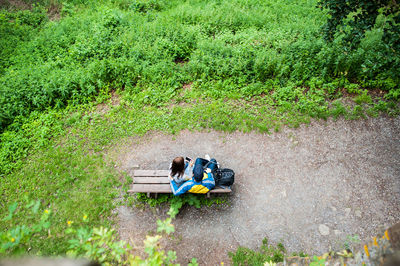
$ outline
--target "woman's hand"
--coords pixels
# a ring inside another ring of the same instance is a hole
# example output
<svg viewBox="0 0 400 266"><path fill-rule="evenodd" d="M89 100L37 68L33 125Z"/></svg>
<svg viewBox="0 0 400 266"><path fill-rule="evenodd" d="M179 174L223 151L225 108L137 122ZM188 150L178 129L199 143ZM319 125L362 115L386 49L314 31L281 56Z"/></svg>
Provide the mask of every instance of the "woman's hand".
<svg viewBox="0 0 400 266"><path fill-rule="evenodd" d="M209 168L208 167L205 171L208 173L211 173L211 169Z"/></svg>
<svg viewBox="0 0 400 266"><path fill-rule="evenodd" d="M189 163L190 167L193 167L194 163L194 160L191 160Z"/></svg>

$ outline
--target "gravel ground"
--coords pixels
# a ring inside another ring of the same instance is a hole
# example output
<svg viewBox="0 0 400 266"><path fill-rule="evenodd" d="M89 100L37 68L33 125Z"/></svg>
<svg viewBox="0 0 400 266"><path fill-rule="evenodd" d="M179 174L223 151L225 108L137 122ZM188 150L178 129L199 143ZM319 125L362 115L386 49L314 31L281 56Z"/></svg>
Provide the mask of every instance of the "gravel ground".
<svg viewBox="0 0 400 266"><path fill-rule="evenodd" d="M131 174L134 166L139 165L141 169L167 169L170 162L175 156L203 157L207 153L219 160L220 166L235 169L236 177L233 192L228 199L229 205L200 208L184 207L174 222L176 232L165 244L167 249L176 249L180 264L185 265L194 256L201 265L231 264L227 251L233 251L240 245L255 249L259 247L263 238L267 237L271 243L282 242L289 252L303 251L311 255L342 247L348 236L358 235L362 241L367 241L384 227L388 227L400 221L400 118L382 118L351 121L343 120L311 123L296 129L285 129L278 133L266 134L223 133L214 131L200 132L184 131L175 136L153 133L141 138L128 139L112 152L119 168ZM157 218L165 218L166 207L160 207L153 210L122 206L118 208L119 232L122 239L131 241L140 247L146 234L155 232Z"/></svg>

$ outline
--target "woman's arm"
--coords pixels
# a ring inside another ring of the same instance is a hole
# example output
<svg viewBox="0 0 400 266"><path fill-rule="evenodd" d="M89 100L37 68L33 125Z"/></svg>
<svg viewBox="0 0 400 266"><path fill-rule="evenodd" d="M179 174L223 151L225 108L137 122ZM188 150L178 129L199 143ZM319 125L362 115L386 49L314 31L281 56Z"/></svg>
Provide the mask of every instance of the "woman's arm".
<svg viewBox="0 0 400 266"><path fill-rule="evenodd" d="M192 159L192 162L191 160L185 169L183 177L184 180L190 180L193 176L193 170L194 162Z"/></svg>

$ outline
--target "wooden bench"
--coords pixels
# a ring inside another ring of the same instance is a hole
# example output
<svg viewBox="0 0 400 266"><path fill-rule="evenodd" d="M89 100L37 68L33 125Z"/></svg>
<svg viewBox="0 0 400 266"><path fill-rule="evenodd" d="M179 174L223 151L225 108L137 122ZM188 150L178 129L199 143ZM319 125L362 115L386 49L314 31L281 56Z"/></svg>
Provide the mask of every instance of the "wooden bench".
<svg viewBox="0 0 400 266"><path fill-rule="evenodd" d="M170 183L168 178L169 170L134 170L133 183L130 190L127 192L136 193L146 193L149 198L152 192L156 195L154 196L157 197L158 193L172 193L170 186ZM210 197L210 193L229 193L233 191L229 188L224 188L216 187L207 193L207 197Z"/></svg>

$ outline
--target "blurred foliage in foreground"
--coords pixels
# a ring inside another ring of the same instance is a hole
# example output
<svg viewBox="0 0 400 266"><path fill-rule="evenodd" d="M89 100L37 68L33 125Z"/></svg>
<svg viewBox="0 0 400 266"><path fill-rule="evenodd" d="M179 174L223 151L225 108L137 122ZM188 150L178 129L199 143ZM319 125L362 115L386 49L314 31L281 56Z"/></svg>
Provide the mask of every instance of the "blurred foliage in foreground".
<svg viewBox="0 0 400 266"><path fill-rule="evenodd" d="M147 255L144 259L136 255L132 246L124 241L119 241L115 230L102 227L96 228L91 228L88 226L74 226L74 221L67 221L68 227L62 234L64 238L68 239L69 246L66 255L74 257L83 257L100 263L103 265L177 265L172 263L176 258L176 253L173 251L166 252L161 250L159 242L162 236L159 234L152 236L148 236L144 242L144 250ZM52 214L52 210L42 208L39 199L19 207L28 211L31 221L30 225L20 224L16 224L7 230L0 232L0 255L19 255L24 254L37 255L41 255L41 253L34 244L36 239L42 239L55 237L51 234L52 226L49 219ZM158 221L158 228L157 232L169 234L174 231L174 227L171 223L171 218L164 221ZM7 217L4 219L12 223L13 217L18 208L18 203L10 204ZM83 223L88 223L88 217L85 215L81 218ZM190 265L197 265L195 258ZM36 217L40 217L39 221Z"/></svg>

